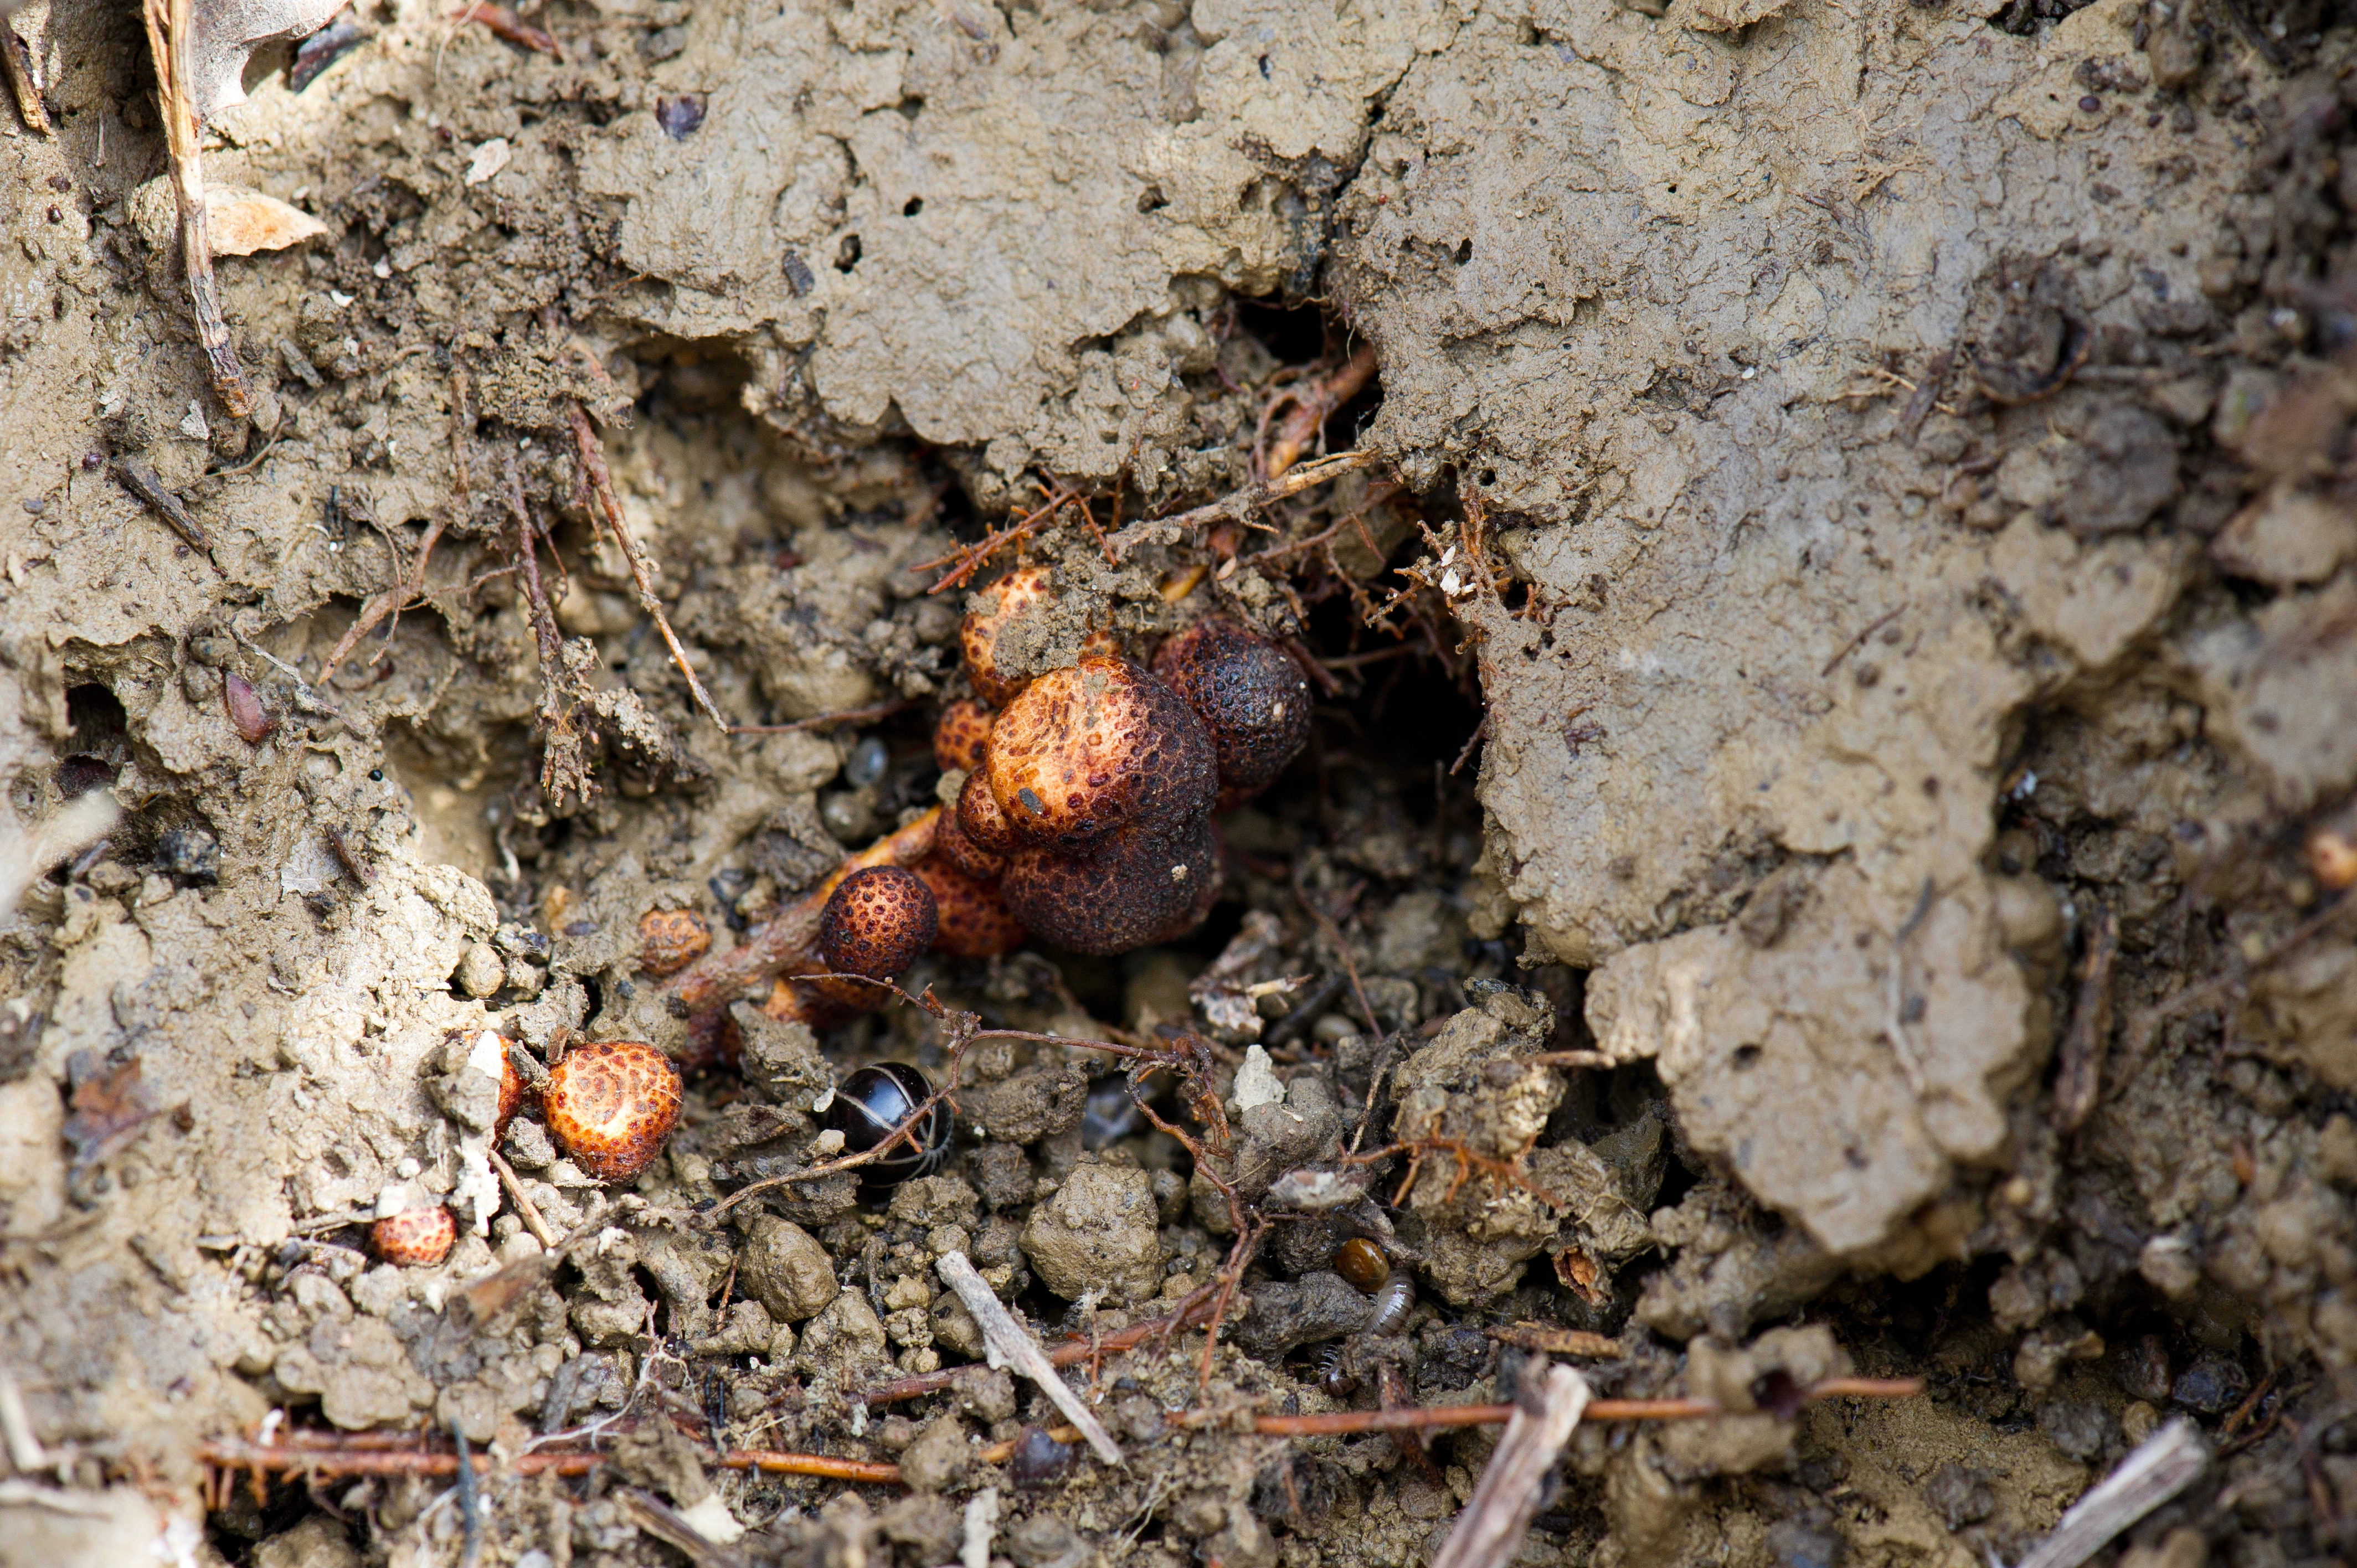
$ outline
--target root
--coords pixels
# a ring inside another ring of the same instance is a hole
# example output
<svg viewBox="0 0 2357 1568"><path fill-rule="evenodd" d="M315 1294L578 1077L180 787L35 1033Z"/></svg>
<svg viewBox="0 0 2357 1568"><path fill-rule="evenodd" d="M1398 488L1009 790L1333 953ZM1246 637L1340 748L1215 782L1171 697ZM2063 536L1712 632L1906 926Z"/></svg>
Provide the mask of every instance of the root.
<svg viewBox="0 0 2357 1568"><path fill-rule="evenodd" d="M600 441L587 413L577 401L567 403L566 413L580 464L596 503L596 510L604 520L628 562L642 608L653 620L697 704L725 734L732 728L729 721L719 710L691 665L653 587L651 569L625 524Z"/></svg>

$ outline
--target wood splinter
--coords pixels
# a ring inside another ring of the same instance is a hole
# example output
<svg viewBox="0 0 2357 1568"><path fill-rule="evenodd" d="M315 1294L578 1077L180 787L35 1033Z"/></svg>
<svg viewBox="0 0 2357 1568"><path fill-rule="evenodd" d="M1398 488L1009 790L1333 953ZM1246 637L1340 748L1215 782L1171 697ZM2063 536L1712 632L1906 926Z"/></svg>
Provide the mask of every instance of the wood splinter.
<svg viewBox="0 0 2357 1568"><path fill-rule="evenodd" d="M1125 1459L1121 1449L1082 1398L1062 1379L1040 1345L1012 1316L963 1252L949 1252L937 1260L936 1270L982 1326L992 1365L1008 1364L1035 1381L1087 1440L1095 1455L1107 1465L1119 1465Z"/></svg>

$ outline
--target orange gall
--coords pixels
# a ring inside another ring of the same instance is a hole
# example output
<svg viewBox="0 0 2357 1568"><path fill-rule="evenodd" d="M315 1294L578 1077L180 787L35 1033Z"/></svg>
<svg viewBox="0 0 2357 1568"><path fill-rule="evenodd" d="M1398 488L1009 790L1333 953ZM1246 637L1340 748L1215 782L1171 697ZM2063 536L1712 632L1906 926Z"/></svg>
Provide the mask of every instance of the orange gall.
<svg viewBox="0 0 2357 1568"><path fill-rule="evenodd" d="M552 1070L543 1096L547 1127L559 1146L584 1172L603 1182L634 1178L651 1162L678 1122L682 1101L680 1072L666 1055L650 1044L634 1041L593 1041L574 1047Z"/></svg>

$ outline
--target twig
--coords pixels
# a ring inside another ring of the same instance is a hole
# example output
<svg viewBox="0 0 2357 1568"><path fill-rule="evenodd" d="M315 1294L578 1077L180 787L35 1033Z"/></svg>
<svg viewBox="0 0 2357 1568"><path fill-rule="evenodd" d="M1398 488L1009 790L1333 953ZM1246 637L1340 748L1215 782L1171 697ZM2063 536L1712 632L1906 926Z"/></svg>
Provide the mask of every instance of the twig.
<svg viewBox="0 0 2357 1568"><path fill-rule="evenodd" d="M1531 1390L1526 1380L1522 1392L1537 1394L1526 1409L1520 1400L1474 1493L1432 1564L1432 1568L1503 1568L1518 1548L1539 1505L1545 1480L1590 1399L1587 1384L1577 1371L1566 1366L1549 1367L1543 1390Z"/></svg>
<svg viewBox="0 0 2357 1568"><path fill-rule="evenodd" d="M4 16L0 16L0 72L5 72L21 116L28 129L44 137L52 134L52 126L40 90L29 48Z"/></svg>
<svg viewBox="0 0 2357 1568"><path fill-rule="evenodd" d="M1167 518L1141 520L1108 537L1107 544L1116 558L1170 530L1185 531L1226 519L1243 521L1252 511L1349 473L1374 466L1383 459L1378 452L1354 449L1293 468L1278 480L1244 487L1216 501Z"/></svg>
<svg viewBox="0 0 2357 1568"><path fill-rule="evenodd" d="M1843 644L1821 670L1821 678L1829 677L1846 658L1862 645L1874 634L1906 610L1911 601L1902 600L1900 604L1869 624Z"/></svg>
<svg viewBox="0 0 2357 1568"><path fill-rule="evenodd" d="M912 704L906 699L850 710L845 710L778 725L738 725L728 727L730 735L759 735L792 733L880 719L902 711Z"/></svg>
<svg viewBox="0 0 2357 1568"><path fill-rule="evenodd" d="M1411 1407L1384 1410L1356 1410L1298 1416L1254 1415L1252 1430L1263 1435L1304 1436L1432 1429L1503 1423L1515 1413L1515 1405L1502 1404ZM1728 1413L1717 1402L1696 1398L1599 1399L1588 1401L1584 1418L1590 1421L1659 1421L1700 1419ZM1921 1380L1838 1378L1821 1380L1803 1393L1803 1403L1838 1397L1907 1398L1921 1394ZM1175 1425L1216 1424L1228 1419L1215 1412L1190 1418L1173 1418Z"/></svg>
<svg viewBox="0 0 2357 1568"><path fill-rule="evenodd" d="M567 402L566 412L579 459L601 513L629 564L642 609L652 618L698 704L724 733L730 732L730 723L715 703L690 663L656 593L646 560L629 531L622 513L600 442L586 411L576 400Z"/></svg>
<svg viewBox="0 0 2357 1568"><path fill-rule="evenodd" d="M1351 1154L1358 1154L1390 1065L1392 1047L1369 1002L1348 944L1334 921L1310 899L1305 889L1296 886L1296 897L1318 923L1341 960L1361 1012L1375 1038L1375 1067L1360 1122L1351 1140Z"/></svg>
<svg viewBox="0 0 2357 1568"><path fill-rule="evenodd" d="M231 636L242 648L273 666L292 682L297 703L307 712L335 719L357 729L361 727L340 710L324 700L311 684L304 679L296 669L259 645L238 628L232 618L224 623Z"/></svg>
<svg viewBox="0 0 2357 1568"><path fill-rule="evenodd" d="M709 1540L681 1514L641 1488L629 1488L620 1493L621 1499L635 1524L642 1530L684 1554L700 1568L743 1568L749 1561L737 1552Z"/></svg>
<svg viewBox="0 0 2357 1568"><path fill-rule="evenodd" d="M182 235L185 269L199 343L206 359L212 391L231 417L245 418L253 410L252 397L216 293L201 166L201 130L190 56L195 27L193 0L145 0L144 14L157 80L157 100L165 128Z"/></svg>
<svg viewBox="0 0 2357 1568"><path fill-rule="evenodd" d="M2061 1051L2055 1090L2055 1124L2064 1133L2074 1132L2086 1121L2100 1098L2102 1069L2112 1031L2114 1010L2112 967L2118 948L2119 924L2115 910L2104 907L2087 947L2076 1006Z"/></svg>
<svg viewBox="0 0 2357 1568"><path fill-rule="evenodd" d="M1061 1378L1039 1342L1013 1317L963 1251L951 1251L937 1259L936 1270L982 1326L993 1365L1010 1364L1039 1385L1050 1401L1070 1418L1100 1459L1110 1466L1123 1463L1123 1452L1084 1402Z"/></svg>
<svg viewBox="0 0 2357 1568"><path fill-rule="evenodd" d="M481 1544L481 1517L476 1474L468 1444L463 1431L455 1420L448 1423L457 1459L456 1488L463 1523L464 1541L458 1568L474 1568L479 1559Z"/></svg>
<svg viewBox="0 0 2357 1568"><path fill-rule="evenodd" d="M210 557L211 542L201 524L194 518L179 497L167 487L151 465L143 456L116 456L111 467L120 481L188 543Z"/></svg>
<svg viewBox="0 0 2357 1568"><path fill-rule="evenodd" d="M1364 344L1328 377L1311 383L1310 392L1295 399L1293 409L1279 426L1265 460L1265 478L1279 479L1297 463L1301 452L1318 437L1328 419L1361 391L1377 371L1377 357L1372 344Z"/></svg>
<svg viewBox="0 0 2357 1568"><path fill-rule="evenodd" d="M484 0L470 0L469 4L452 15L451 20L462 26L469 22L479 22L496 36L531 50L549 55L562 63L565 58L561 46L552 35L533 25L524 22L509 7Z"/></svg>
<svg viewBox="0 0 2357 1568"><path fill-rule="evenodd" d="M511 1198L515 1203L519 1216L528 1231L551 1253L556 1250L557 1242L552 1231L523 1188L511 1165L497 1149L487 1150L488 1158Z"/></svg>
<svg viewBox="0 0 2357 1568"><path fill-rule="evenodd" d="M2076 1568L2119 1534L2184 1489L2209 1463L2209 1452L2194 1422L2180 1416L2161 1426L2066 1512L2053 1532L2022 1559L2017 1568Z"/></svg>
<svg viewBox="0 0 2357 1568"><path fill-rule="evenodd" d="M1094 1354L1110 1355L1134 1348L1158 1335L1175 1333L1189 1326L1210 1305L1212 1293L1209 1288L1196 1292L1178 1311L1100 1337L1094 1342L1080 1338L1048 1350L1049 1362L1059 1368L1074 1365ZM871 1406L916 1398L951 1387L961 1369L952 1367L929 1373L914 1375L873 1388L856 1396L857 1402Z"/></svg>
<svg viewBox="0 0 2357 1568"><path fill-rule="evenodd" d="M372 596L345 634L341 637L322 667L320 680L323 684L331 681L337 667L347 658L361 639L391 615L397 629L397 614L406 604L423 595L428 561L446 527L447 519L438 514L430 521L409 575L394 585Z"/></svg>
<svg viewBox="0 0 2357 1568"><path fill-rule="evenodd" d="M1620 1341L1598 1333L1533 1322L1520 1322L1507 1326L1490 1326L1483 1331L1487 1336L1501 1342L1527 1350L1599 1358L1618 1357L1622 1351Z"/></svg>
<svg viewBox="0 0 2357 1568"><path fill-rule="evenodd" d="M1604 1052L1586 1050L1569 1050L1536 1054L1513 1058L1516 1066L1542 1066L1583 1069L1609 1069L1621 1064L1616 1058Z"/></svg>
<svg viewBox="0 0 2357 1568"><path fill-rule="evenodd" d="M339 1476L380 1475L452 1476L460 1466L457 1454L419 1449L342 1449L288 1444L258 1445L237 1439L199 1443L197 1455L204 1463L223 1468L307 1472ZM729 1450L717 1460L724 1468L811 1476L862 1483L898 1484L901 1477L898 1464L773 1450ZM608 1454L540 1450L514 1455L503 1466L518 1475L584 1476L609 1460ZM469 1455L469 1466L480 1474L495 1467L488 1455Z"/></svg>
<svg viewBox="0 0 2357 1568"><path fill-rule="evenodd" d="M10 1463L18 1473L31 1476L48 1468L52 1462L34 1431L19 1388L11 1370L0 1365L0 1441L4 1441Z"/></svg>
<svg viewBox="0 0 2357 1568"><path fill-rule="evenodd" d="M2166 1001L2142 1010L2129 1029L2126 1055L2131 1064L2141 1059L2158 1026L2171 1017L2209 1005L2231 993L2312 939L2357 904L2357 897L2340 897L2298 926L2265 953L2224 975L2179 992Z"/></svg>
<svg viewBox="0 0 2357 1568"><path fill-rule="evenodd" d="M1060 484L1052 489L1044 489L1049 498L1047 503L1002 529L992 532L982 541L944 556L909 566L910 573L919 573L953 563L953 568L927 590L929 596L963 585L1002 544L1019 539L1028 539L1041 520L1051 518L1058 510L1078 499L1076 492Z"/></svg>

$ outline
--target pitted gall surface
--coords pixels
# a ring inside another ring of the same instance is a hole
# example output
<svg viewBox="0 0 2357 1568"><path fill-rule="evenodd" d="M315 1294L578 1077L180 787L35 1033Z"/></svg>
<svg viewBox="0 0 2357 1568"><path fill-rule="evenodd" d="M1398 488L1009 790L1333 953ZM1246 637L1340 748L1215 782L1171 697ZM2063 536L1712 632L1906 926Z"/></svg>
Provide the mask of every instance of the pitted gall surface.
<svg viewBox="0 0 2357 1568"><path fill-rule="evenodd" d="M960 832L974 844L985 852L1004 856L1023 846L1001 809L991 787L986 768L972 774L961 789L956 813Z"/></svg>
<svg viewBox="0 0 2357 1568"><path fill-rule="evenodd" d="M996 880L974 877L945 859L937 842L936 854L917 865L915 871L932 892L939 913L934 950L957 957L988 957L1013 951L1028 939L1028 932L1006 908Z"/></svg>
<svg viewBox="0 0 2357 1568"><path fill-rule="evenodd" d="M823 911L817 942L819 957L828 969L879 981L892 980L931 946L937 932L938 912L932 893L915 873L899 866L873 866L853 873L834 891Z"/></svg>
<svg viewBox="0 0 2357 1568"><path fill-rule="evenodd" d="M1219 884L1218 855L1208 822L1199 817L1171 833L1138 829L1117 834L1090 854L1067 854L1046 848L1028 849L1012 859L1000 886L1003 898L1015 918L1046 941L1082 953L1108 956L1176 936L1195 924L1216 899Z"/></svg>
<svg viewBox="0 0 2357 1568"><path fill-rule="evenodd" d="M977 797L980 805L987 808L993 822L999 825L1002 840L1006 836L985 781L977 775L971 775L961 791L958 810L943 813L936 832L933 859L945 863L971 878L993 882L1005 869L1006 853L985 848L966 829L962 816L968 796Z"/></svg>
<svg viewBox="0 0 2357 1568"><path fill-rule="evenodd" d="M548 1129L559 1145L584 1172L602 1181L628 1180L652 1161L678 1120L682 1101L681 1077L672 1061L652 1045L635 1041L595 1041L574 1047L551 1072L544 1101Z"/></svg>
<svg viewBox="0 0 2357 1568"><path fill-rule="evenodd" d="M986 769L990 789L1016 836L1029 843L1077 850L1130 824L1164 831L1209 811L1218 790L1212 740L1191 709L1166 686L1128 660L1092 657L1036 679L1001 716L994 731Z"/></svg>
<svg viewBox="0 0 2357 1568"><path fill-rule="evenodd" d="M969 680L984 700L1003 706L1022 689L1022 682L1000 673L994 655L997 636L1023 611L1053 598L1050 570L1043 565L1019 567L982 592L982 605L968 612L961 627L961 650Z"/></svg>
<svg viewBox="0 0 2357 1568"><path fill-rule="evenodd" d="M701 915L691 909L657 909L648 911L640 919L639 929L640 942L640 966L645 974L661 979L686 967L711 947L710 926Z"/></svg>
<svg viewBox="0 0 2357 1568"><path fill-rule="evenodd" d="M937 766L944 772L960 769L971 771L981 767L996 716L994 710L973 699L961 699L949 704L940 715L932 738L932 750Z"/></svg>
<svg viewBox="0 0 2357 1568"><path fill-rule="evenodd" d="M1310 725L1310 685L1297 661L1282 649L1235 622L1213 618L1200 622L1166 642L1154 659L1154 673L1177 692L1210 731L1215 749L1222 810L1241 802L1271 785L1308 742Z"/></svg>
<svg viewBox="0 0 2357 1568"><path fill-rule="evenodd" d="M376 1221L371 1230L371 1240L379 1257L385 1262L400 1266L429 1267L440 1264L451 1250L457 1236L456 1221L447 1208L438 1204L426 1208L413 1208Z"/></svg>

